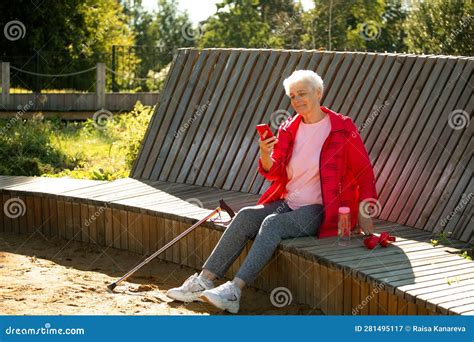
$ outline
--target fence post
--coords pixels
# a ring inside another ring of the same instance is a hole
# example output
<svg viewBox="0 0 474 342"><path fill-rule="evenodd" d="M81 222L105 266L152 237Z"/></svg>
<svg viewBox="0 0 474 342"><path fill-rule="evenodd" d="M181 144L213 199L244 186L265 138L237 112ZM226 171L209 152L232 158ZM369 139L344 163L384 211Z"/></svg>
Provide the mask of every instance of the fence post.
<svg viewBox="0 0 474 342"><path fill-rule="evenodd" d="M4 107L4 109L9 109L10 101L10 63L8 62L2 62L1 65L1 74L2 98L2 104Z"/></svg>
<svg viewBox="0 0 474 342"><path fill-rule="evenodd" d="M111 74L112 80L112 92L118 92L116 81L115 77L116 77L115 73L116 69L116 45L113 45L112 48L112 76Z"/></svg>
<svg viewBox="0 0 474 342"><path fill-rule="evenodd" d="M101 109L105 107L105 88L106 82L105 63L97 63L96 74L96 109Z"/></svg>

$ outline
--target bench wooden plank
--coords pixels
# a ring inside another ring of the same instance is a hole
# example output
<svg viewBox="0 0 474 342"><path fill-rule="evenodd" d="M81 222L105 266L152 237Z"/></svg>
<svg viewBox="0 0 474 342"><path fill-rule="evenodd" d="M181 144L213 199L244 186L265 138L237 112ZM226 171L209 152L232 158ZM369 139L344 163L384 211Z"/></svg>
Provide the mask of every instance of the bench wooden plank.
<svg viewBox="0 0 474 342"><path fill-rule="evenodd" d="M249 57L245 65L234 71L241 74L230 100L218 132L223 132L216 135L217 140L217 144L213 144L205 162L206 168L206 172L201 172L195 183L199 185L220 187L219 184L223 184L225 180L228 168L222 168L223 174L219 174L229 152L229 146L239 144L237 141L232 143L233 139L240 140L245 136L246 129L238 126L241 124L248 124L246 120L242 116L244 113L245 103L249 103L248 102L253 90L252 85L257 84L257 77L260 73L258 69L262 68L263 64L257 62L268 58L268 51L263 54L260 59L257 59L259 54L254 51ZM235 132L230 139L224 139L224 133L228 131ZM217 176L220 179L216 180Z"/></svg>
<svg viewBox="0 0 474 342"><path fill-rule="evenodd" d="M439 311L443 314L448 314L449 308L457 305L459 301L464 301L464 303L468 303L473 300L472 298L473 296L474 286L470 285L464 287L455 289L450 289L446 291L438 291L434 294L422 295L417 296L417 301L424 301L429 309ZM437 297L433 297L435 294Z"/></svg>
<svg viewBox="0 0 474 342"><path fill-rule="evenodd" d="M385 290L383 288L379 294L378 303L378 314L383 315L387 315L389 314L388 303L388 292Z"/></svg>
<svg viewBox="0 0 474 342"><path fill-rule="evenodd" d="M386 54L376 54L369 73L366 77L363 88L361 87L357 95L357 97L351 109L350 115L356 125L360 127L366 118L366 115L370 113L373 108L373 102L379 91L385 87L384 80L385 82L385 75L392 60L391 58L387 58Z"/></svg>
<svg viewBox="0 0 474 342"><path fill-rule="evenodd" d="M184 80L190 69L185 67L187 61L191 63L195 56L189 49L178 49L178 53L174 56L172 65L165 82L166 87L164 87L160 97L159 103L155 108L153 115L142 143L136 160L132 168L131 174L133 178L149 178L144 175L145 166L148 164L153 147L160 146L161 141L155 140L159 138L158 134L166 116L168 110L172 111L177 102L175 98L172 102L174 95L180 97L185 85L180 79L181 74Z"/></svg>
<svg viewBox="0 0 474 342"><path fill-rule="evenodd" d="M212 90L214 90L217 83L217 79L222 70L223 60L221 59L220 63L215 69L218 58L218 53L214 50L210 50L208 58L204 61L205 65L199 73L198 79L190 103L182 110L185 110L184 117L180 125L179 129L175 131L168 154L165 161L161 163L162 167L159 179L171 181L175 181L184 159L191 156L181 151L189 151L202 122L202 116L205 112L210 100ZM204 56L201 53L200 58ZM165 150L168 147L164 146Z"/></svg>
<svg viewBox="0 0 474 342"><path fill-rule="evenodd" d="M431 210L420 212L415 221L415 217L411 218L408 222L413 223L414 221L416 226L430 227L434 228L435 222L439 221L439 215L436 211L439 213L439 209L436 209L436 206L443 208L444 206L444 201L440 201L442 193L447 189L452 189L459 175L455 173L455 179L449 177L453 171L452 164L447 167L445 166L448 160L452 160L452 163L456 164L458 160L463 159L461 152L463 152L462 147L467 146L469 141L465 138L461 141L467 145L460 145L461 149L454 149L453 154L451 155L441 154L442 161L438 162L441 168L435 168L431 173L428 181L424 188L429 190L433 189L430 193L429 198L425 205L427 207L431 209ZM427 190L421 192L421 198L426 197ZM444 130L452 131L449 126L445 126ZM456 101L455 95L448 101ZM435 152L441 147L437 144L435 148ZM449 104L446 105L452 108L455 103ZM433 212L434 210L435 212L432 219L430 216ZM456 141L457 133L453 132ZM448 119L446 117L446 124Z"/></svg>
<svg viewBox="0 0 474 342"><path fill-rule="evenodd" d="M181 143L183 134L178 133L183 129L186 122L193 114L207 84L209 69L216 60L210 54L210 50L204 49L197 55L197 59L194 65L185 88L184 92L179 99L179 106L173 114L171 122L168 131L173 133L166 135L160 147L160 151L154 164L150 177L154 179L166 180L169 173L169 169L165 170L172 163L176 157L176 153L180 152Z"/></svg>
<svg viewBox="0 0 474 342"><path fill-rule="evenodd" d="M389 149L396 141L396 135L399 130L400 125L399 121L404 121L402 114L402 109L405 104L404 101L395 101L399 98L408 98L416 78L423 63L423 59L408 54L405 58L403 66L398 76L394 90L390 95L388 102L393 104L388 112L381 128L381 132L395 132L389 136L384 134L372 135L368 137L365 143L371 159L373 163L377 184L377 189L381 189L383 184L379 176L379 170L383 168L390 153L384 151L386 142L389 142L391 146L387 146ZM379 218L384 219L384 217Z"/></svg>
<svg viewBox="0 0 474 342"><path fill-rule="evenodd" d="M356 54L350 54L350 58L347 56L345 60L349 61L349 59L352 59L352 63L350 65L350 69L347 70L345 74L342 74L343 81L341 86L336 96L332 97L329 93L324 103L326 104L336 112L340 112L342 105L346 102L345 99L349 98L348 92L353 89L353 84L356 80L358 75L360 75L359 71L362 65L364 60L368 57L366 53L358 53ZM327 89L326 92L331 92L331 89Z"/></svg>
<svg viewBox="0 0 474 342"><path fill-rule="evenodd" d="M243 183L247 181L247 178L255 175L253 166L256 140L255 141L256 133L255 126L263 121L262 115L266 112L266 106L270 104L271 98L265 94L272 93L279 97L281 84L277 81L276 77L281 78L280 73L289 56L289 53L282 54L272 50L265 64L257 66L260 76L256 82L256 87L252 94L247 96L247 109L239 108L238 110L244 113L241 121L246 124L245 131L242 126L239 130L244 130L244 134L239 141L233 141L230 145L230 153L226 157L225 165L220 172L228 169L228 175L223 180L220 187L224 189L233 189L241 191L249 191L249 186L243 187Z"/></svg>
<svg viewBox="0 0 474 342"><path fill-rule="evenodd" d="M413 147L407 145L410 133L415 124L418 119L418 113L413 111L417 110L416 104L420 94L436 63L436 59L427 57L425 58L418 57L414 69L410 77L414 79L413 89L411 89L411 96L407 97L403 104L403 111L398 117L394 127L391 131L390 137L384 145L380 156L375 164L379 164L380 158L387 157L382 169L376 169L376 177L377 181L380 186L379 201L386 204L394 188L401 186L391 178L391 174L395 174L401 170L404 161L399 161L402 151ZM384 205L380 215L381 218L388 219L391 209ZM409 88L408 84L404 85Z"/></svg>
<svg viewBox="0 0 474 342"><path fill-rule="evenodd" d="M350 53L342 53L340 56L342 60L332 64L332 69L330 69L329 74L335 75L330 84L325 83L326 94L325 95L324 102L327 107L332 108L335 99L339 94L341 88L345 82L350 82L347 78L346 80L347 75L350 70L355 58L355 55Z"/></svg>
<svg viewBox="0 0 474 342"><path fill-rule="evenodd" d="M320 296L319 294L320 302L320 306L319 306L323 312L328 313L328 298L329 282L328 269L329 268L324 265L320 265Z"/></svg>
<svg viewBox="0 0 474 342"><path fill-rule="evenodd" d="M185 137L184 145L188 147L184 149L188 152L186 153L179 153L170 174L167 178L168 181L175 182L183 182L189 170L193 165L193 161L196 154L197 149L200 145L209 121L210 120L204 120L212 115L209 109L216 100L214 93L218 91L218 85L223 72L228 60L230 54L229 50L220 51L218 54L214 49L211 54L217 56L217 61L209 75L209 83L206 87L202 98L200 102L202 105L197 109L196 114L200 116L205 115L199 122L199 120L193 121L188 129L189 133L186 132Z"/></svg>
<svg viewBox="0 0 474 342"><path fill-rule="evenodd" d="M387 54L385 61L375 81L376 85L381 85L379 92L373 92L373 97L370 102L369 106L362 110L356 120L358 124L360 135L363 141L367 141L369 135L373 135L377 136L382 132L377 128L381 125L380 121L383 121L392 103L389 102L390 94L395 91L396 80L402 65L396 54Z"/></svg>
<svg viewBox="0 0 474 342"><path fill-rule="evenodd" d="M474 304L470 303L472 304L469 304L457 307L452 308L449 310L449 314L464 314L468 312L470 312L474 310Z"/></svg>
<svg viewBox="0 0 474 342"><path fill-rule="evenodd" d="M231 135L227 135L227 139L224 139L215 154L214 165L211 169L203 184L206 186L212 186L223 189L230 190L240 190L240 188L233 188L232 184L227 183L230 179L231 183L235 178L240 165L234 166L230 166L238 160L240 161L244 158L237 159L236 156L241 150L243 155L248 148L248 137L255 136L255 126L252 122L256 116L251 106L262 93L262 86L266 81L263 77L262 73L270 58L270 51L255 51L248 60L246 67L250 69L248 76L244 69L243 79L241 82L243 89L233 98L234 102L230 104L231 108L235 108L228 114L232 117L225 128L228 132L236 132ZM267 78L269 71L267 67Z"/></svg>
<svg viewBox="0 0 474 342"><path fill-rule="evenodd" d="M163 144L166 140L170 131L170 127L173 127L173 122L179 121L182 119L174 115L165 115L165 113L176 113L182 104L177 100L184 96L188 97L193 85L189 83L189 78L190 80L198 55L198 51L190 49L191 50L186 50L187 60L179 74L180 81L176 86L172 94L167 95L171 98L166 103L166 111L164 110L160 112L163 117L160 121L160 129L154 132L153 138L155 139L153 142L149 141L152 145L142 172L141 178L150 179L152 173ZM154 115L158 115L156 111Z"/></svg>
<svg viewBox="0 0 474 342"><path fill-rule="evenodd" d="M79 203L80 213L80 223L79 221L80 237L81 241L87 243L91 242L90 239L90 232L89 228L91 227L85 222L89 222L89 217L90 219L88 205L84 203Z"/></svg>
<svg viewBox="0 0 474 342"><path fill-rule="evenodd" d="M181 183L185 182L189 184L194 184L198 173L202 166L203 156L200 154L206 154L206 149L202 150L204 146L209 147L212 143L209 139L208 134L214 136L215 116L222 112L221 106L222 106L221 100L225 93L232 92L232 86L227 88L226 83L231 78L235 65L238 61L238 55L235 51L230 53L228 50L218 62L216 69L215 77L212 81L213 86L217 81L217 85L212 94L208 94L209 98L205 113L207 120L200 121L202 128L198 129L195 135L190 149L187 153L184 163L178 171L177 182ZM238 63L243 63L242 58Z"/></svg>
<svg viewBox="0 0 474 342"><path fill-rule="evenodd" d="M105 194L109 191L112 193L121 187L127 184L135 184L139 181L129 178L122 179L118 179L113 182L101 182L97 184L64 191L58 194L65 198L91 198L95 195Z"/></svg>
<svg viewBox="0 0 474 342"><path fill-rule="evenodd" d="M238 53L233 51L230 56L229 63L221 78L221 82L218 87L221 91L215 101L216 105L211 106L207 109L212 116L210 116L210 122L205 132L205 135L199 147L199 151L193 161L193 167L188 170L188 175L185 182L189 184L204 185L204 179L208 174L213 161L219 151L219 147L223 140L226 134L226 128L230 119L231 112L233 108L228 106L236 98L238 98L243 86L239 80L243 72L247 78L251 67L246 67L248 58L252 55L249 51ZM249 63L252 65L256 58L254 56ZM219 120L215 120L216 116Z"/></svg>
<svg viewBox="0 0 474 342"><path fill-rule="evenodd" d="M350 90L345 99L346 100L340 99L343 103L339 110L339 112L351 117L355 117L355 112L359 109L355 108L353 110L354 103L355 103L359 93L363 87L366 77L370 74L370 70L374 61L376 57L376 54L370 53L365 53L366 57L362 61L358 74L353 82Z"/></svg>
<svg viewBox="0 0 474 342"><path fill-rule="evenodd" d="M418 160L422 150L429 139L434 123L438 121L437 116L440 112L433 112L435 103L432 99L439 98L442 92L448 91L445 86L448 76L453 67L453 63L446 65L448 59L444 58L428 60L435 63L432 70L425 67L427 78L422 90L419 95L405 127L402 131L397 141L405 146L399 153L398 157L404 165L403 169L399 168L395 168L389 177L388 184L393 187L390 196L384 206L384 210L390 213L387 220L396 221L406 200L406 196L401 196L402 193L407 196L411 193L411 189L405 190L405 186L411 187L411 183L408 179L417 179L418 175L412 173L414 165ZM421 77L426 78L422 70Z"/></svg>
<svg viewBox="0 0 474 342"><path fill-rule="evenodd" d="M111 210L112 222L112 229L113 231L112 236L113 240L111 242L113 247L119 249L121 248L121 241L122 237L121 236L122 232L120 222L120 212L118 209L114 208Z"/></svg>
<svg viewBox="0 0 474 342"><path fill-rule="evenodd" d="M62 199L58 199L57 201L57 205L58 225L58 236L62 238L66 239L66 226L65 203ZM31 200L32 202L32 197L27 197L27 201ZM33 222L28 222L28 227L30 227L32 223Z"/></svg>
<svg viewBox="0 0 474 342"><path fill-rule="evenodd" d="M426 164L435 163L436 155L430 155L429 151L433 149L431 137L439 137L439 144L445 145L444 139L447 135L440 134L445 130L445 120L439 120L443 106L442 103L445 103L455 82L453 82L454 75L462 69L462 64L456 64L452 59L448 59L444 67L443 72L444 78L439 82L441 86L436 88L436 93L431 96L427 106L423 110L428 116L426 124L420 137L423 144L417 143L413 155L407 163L407 167L408 171L403 170L402 177L410 177L410 186L414 183L416 184L412 191L399 199L398 202L405 201L405 205L401 211L400 209L399 216L408 218L411 214L413 216L419 214L421 207L420 203L414 203L425 200L418 197L422 189L427 176L431 171L423 172ZM445 78L451 74L449 81ZM432 170L433 165L427 169Z"/></svg>
<svg viewBox="0 0 474 342"><path fill-rule="evenodd" d="M10 187L16 187L22 185L30 184L39 181L37 177L16 176L0 176L0 189L7 189Z"/></svg>
<svg viewBox="0 0 474 342"><path fill-rule="evenodd" d="M456 182L452 176L449 182L457 183L454 189L449 193L445 193L445 205L438 203L436 207L440 208L433 215L439 216L441 223L440 222L441 227L438 231L442 230L446 235L456 238L459 238L463 231L457 230L457 234L453 234L456 230L454 224L449 224L452 219L456 220L459 215L459 212L462 213L471 205L465 198L470 196L472 199L472 192L465 193L469 187L469 183L472 183L472 174L470 177L469 172L461 172L461 170L472 170L474 163L474 159L471 157L470 161L465 163L462 161L455 166L455 173L461 176ZM474 147L474 138L472 138L468 147ZM467 229L473 232L473 227ZM432 221L431 217L429 221ZM443 210L441 214L441 209Z"/></svg>

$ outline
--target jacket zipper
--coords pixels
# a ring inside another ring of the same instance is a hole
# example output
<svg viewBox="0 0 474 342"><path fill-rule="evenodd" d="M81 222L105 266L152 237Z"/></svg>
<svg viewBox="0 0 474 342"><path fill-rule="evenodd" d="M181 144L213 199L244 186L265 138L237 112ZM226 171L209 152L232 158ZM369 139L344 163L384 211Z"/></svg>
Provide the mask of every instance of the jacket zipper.
<svg viewBox="0 0 474 342"><path fill-rule="evenodd" d="M323 208L324 206L325 201L324 198L324 193L322 183L322 169L321 158L323 154L324 148L326 145L326 143L331 133L330 133L326 139L325 140L321 149L320 156L319 155L319 160L320 178L320 184L321 192L323 203Z"/></svg>

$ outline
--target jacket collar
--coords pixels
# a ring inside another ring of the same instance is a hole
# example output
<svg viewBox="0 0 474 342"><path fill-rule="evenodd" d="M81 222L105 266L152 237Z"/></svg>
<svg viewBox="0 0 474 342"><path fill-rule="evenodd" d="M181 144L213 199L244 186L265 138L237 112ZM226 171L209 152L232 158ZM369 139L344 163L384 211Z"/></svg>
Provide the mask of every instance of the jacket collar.
<svg viewBox="0 0 474 342"><path fill-rule="evenodd" d="M323 112L327 113L330 119L331 125L331 133L335 131L344 130L345 128L344 121L345 119L343 115L335 112L331 110L324 106L320 106L320 108ZM302 116L297 112L293 117L291 117L287 125L283 129L289 132L293 137L295 136L300 123L302 120Z"/></svg>

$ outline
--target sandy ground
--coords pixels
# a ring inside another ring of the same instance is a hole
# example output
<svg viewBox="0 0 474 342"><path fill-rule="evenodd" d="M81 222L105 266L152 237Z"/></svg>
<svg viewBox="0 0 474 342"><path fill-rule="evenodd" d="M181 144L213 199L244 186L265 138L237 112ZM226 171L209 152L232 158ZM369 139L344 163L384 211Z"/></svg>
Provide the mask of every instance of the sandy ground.
<svg viewBox="0 0 474 342"><path fill-rule="evenodd" d="M187 277L195 272L193 269L155 259L126 281L117 286L114 294L107 292L106 285L116 280L144 258L129 252L77 242L68 242L60 238L48 238L36 235L19 235L7 233L0 233L0 313L12 315L187 315L231 314L222 311L207 303L195 302L187 304L173 301L164 295L167 289L180 285ZM246 288L241 299L240 315L278 315L282 314L297 315L318 315L322 313L305 305L292 304L281 309L272 305L268 293L250 288Z"/></svg>

